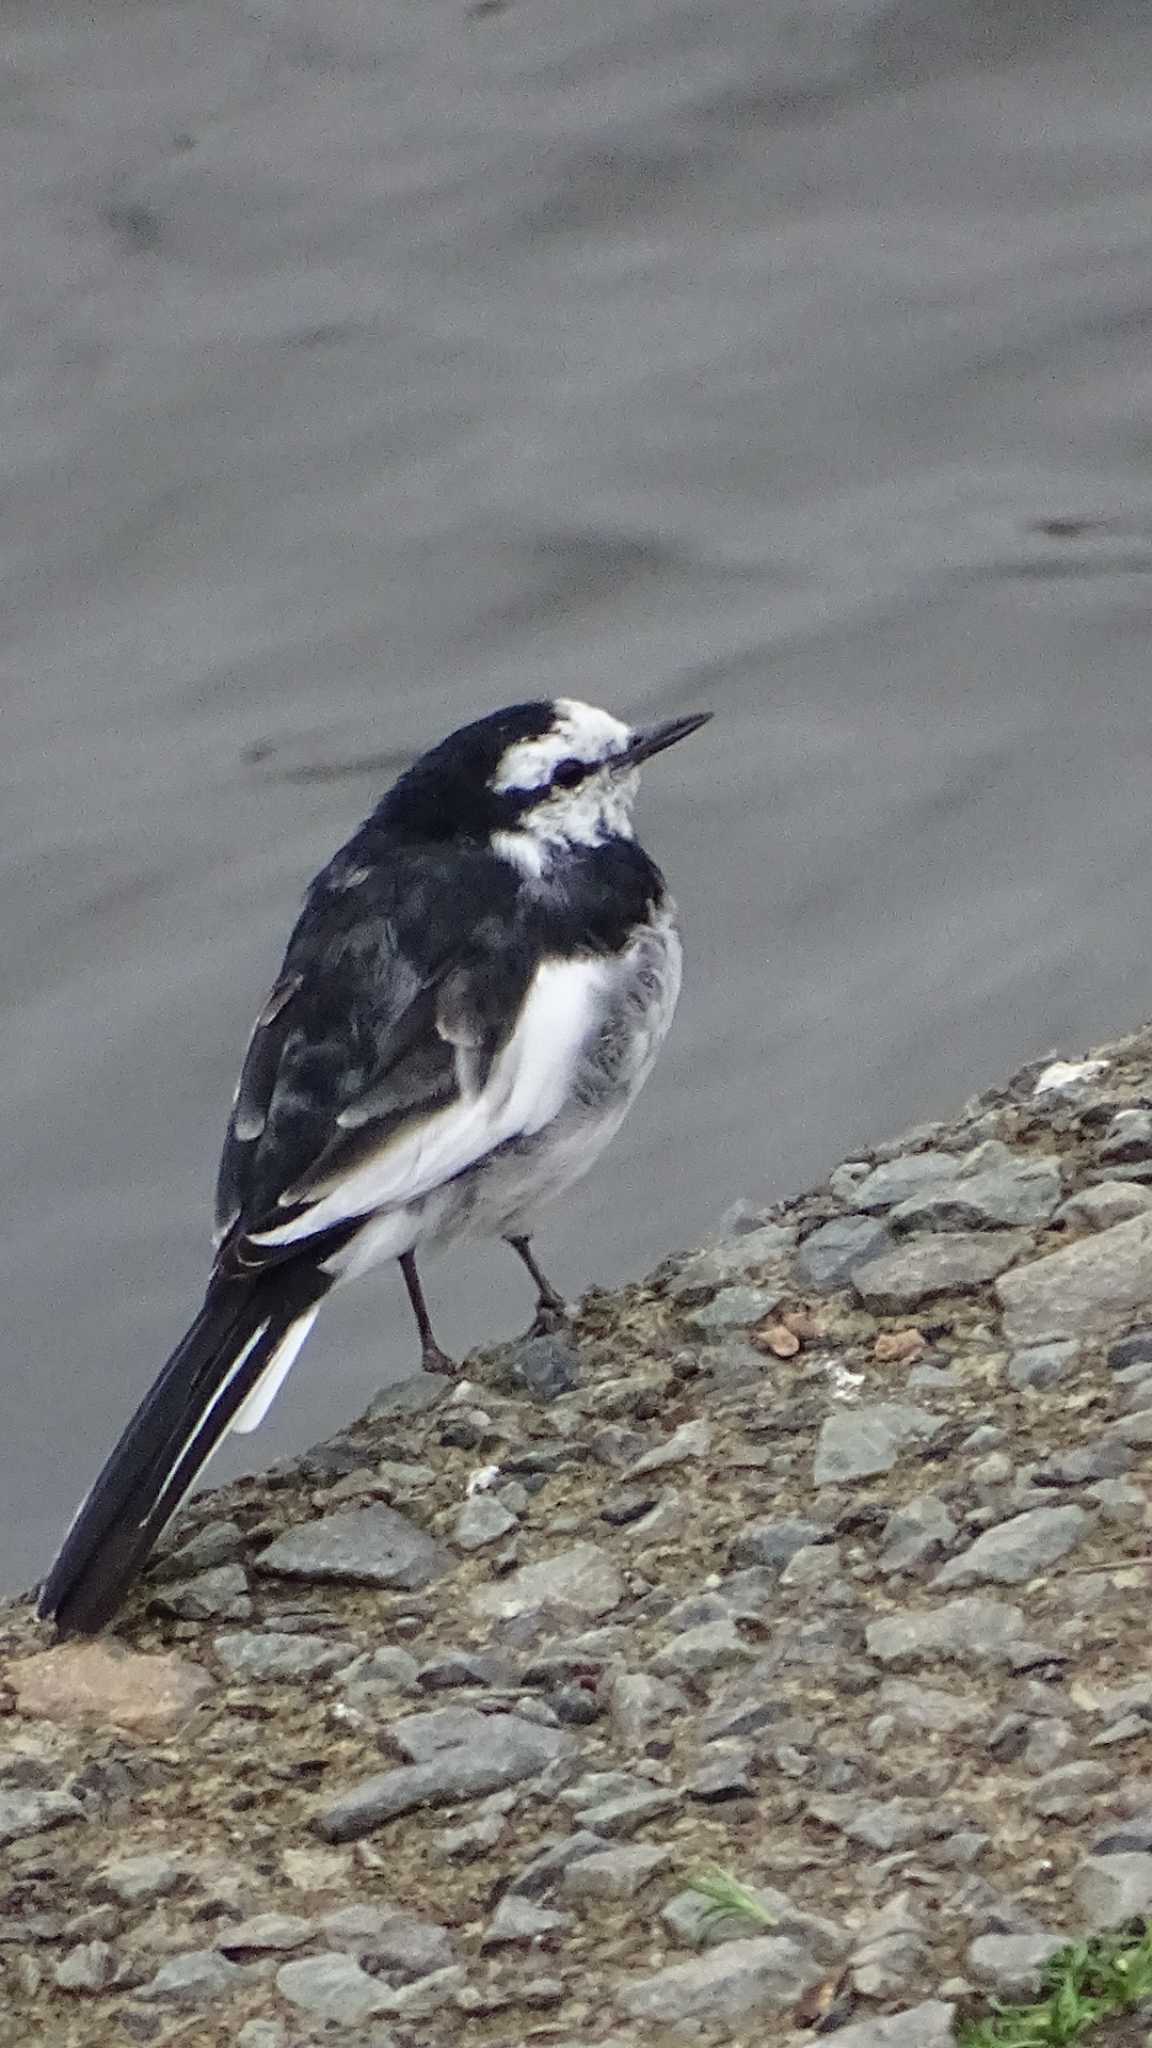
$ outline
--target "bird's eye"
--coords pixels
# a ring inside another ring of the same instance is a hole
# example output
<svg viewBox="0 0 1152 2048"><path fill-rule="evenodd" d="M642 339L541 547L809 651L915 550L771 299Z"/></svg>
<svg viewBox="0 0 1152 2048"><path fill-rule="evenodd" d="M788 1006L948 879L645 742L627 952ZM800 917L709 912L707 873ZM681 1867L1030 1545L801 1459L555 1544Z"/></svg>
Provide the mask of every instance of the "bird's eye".
<svg viewBox="0 0 1152 2048"><path fill-rule="evenodd" d="M553 786L568 789L576 788L590 772L589 764L575 759L567 759L560 762L554 770L551 779Z"/></svg>

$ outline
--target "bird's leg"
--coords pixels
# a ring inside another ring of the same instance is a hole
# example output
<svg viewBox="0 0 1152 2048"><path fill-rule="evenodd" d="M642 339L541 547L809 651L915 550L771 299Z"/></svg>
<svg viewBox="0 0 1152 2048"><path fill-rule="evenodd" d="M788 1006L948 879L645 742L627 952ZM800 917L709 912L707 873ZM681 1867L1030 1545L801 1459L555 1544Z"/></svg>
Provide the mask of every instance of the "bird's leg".
<svg viewBox="0 0 1152 2048"><path fill-rule="evenodd" d="M425 1371L455 1374L460 1368L438 1345L432 1331L428 1311L413 1252L409 1251L399 1256L399 1263L420 1336L423 1367Z"/></svg>
<svg viewBox="0 0 1152 2048"><path fill-rule="evenodd" d="M524 1265L537 1288L536 1316L528 1334L532 1336L552 1334L566 1327L569 1320L567 1304L543 1273L531 1250L531 1241L528 1235L509 1236L506 1241Z"/></svg>

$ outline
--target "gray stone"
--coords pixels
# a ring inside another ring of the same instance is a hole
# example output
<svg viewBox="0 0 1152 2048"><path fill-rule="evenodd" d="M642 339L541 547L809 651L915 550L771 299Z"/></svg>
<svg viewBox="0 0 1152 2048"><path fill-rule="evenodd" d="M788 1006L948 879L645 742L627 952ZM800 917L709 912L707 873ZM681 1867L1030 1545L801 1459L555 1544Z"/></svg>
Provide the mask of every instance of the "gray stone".
<svg viewBox="0 0 1152 2048"><path fill-rule="evenodd" d="M850 1199L853 1207L866 1212L883 1211L935 1185L955 1177L959 1161L957 1155L937 1150L898 1156L879 1165L852 1186L850 1194L842 1194L841 1199Z"/></svg>
<svg viewBox="0 0 1152 2048"><path fill-rule="evenodd" d="M930 1187L898 1204L890 1213L888 1221L892 1232L977 1230L1007 1226L1036 1227L1046 1223L1061 1200L1062 1186L1058 1164L1048 1159L1013 1160L1010 1154L1005 1162Z"/></svg>
<svg viewBox="0 0 1152 2048"><path fill-rule="evenodd" d="M628 1837L653 1820L669 1812L677 1803L678 1796L673 1790L651 1787L600 1801L575 1812L578 1826L611 1840Z"/></svg>
<svg viewBox="0 0 1152 2048"><path fill-rule="evenodd" d="M0 1791L0 1844L28 1837L67 1824L84 1821L87 1817L83 1805L71 1794L62 1790L42 1789Z"/></svg>
<svg viewBox="0 0 1152 2048"><path fill-rule="evenodd" d="M1017 1389L1044 1388L1056 1384L1075 1368L1080 1356L1080 1345L1072 1340L1061 1340L1045 1344L1030 1345L1013 1352L1008 1362L1007 1375L1009 1384Z"/></svg>
<svg viewBox="0 0 1152 2048"><path fill-rule="evenodd" d="M573 1899L630 1899L656 1875L669 1867L674 1859L672 1850L656 1846L628 1845L623 1847L594 1852L568 1864L561 1875L560 1888L563 1896Z"/></svg>
<svg viewBox="0 0 1152 2048"><path fill-rule="evenodd" d="M745 1527L734 1541L731 1554L733 1564L738 1567L764 1566L782 1568L798 1550L819 1542L829 1534L827 1528L815 1522L801 1519L785 1519L776 1521L754 1522Z"/></svg>
<svg viewBox="0 0 1152 2048"><path fill-rule="evenodd" d="M282 1966L276 1974L277 1989L288 2002L299 2009L344 2025L356 2024L378 2013L391 2012L394 2008L394 1994L382 1980L371 1976L348 1954L332 1952L293 1961Z"/></svg>
<svg viewBox="0 0 1152 2048"><path fill-rule="evenodd" d="M1005 1998L1022 1999L1036 1995L1040 1990L1046 1965L1054 1955L1067 1945L1067 1937L1043 1932L1003 1934L990 1933L980 1936L970 1944L966 1958L967 1970L974 1980Z"/></svg>
<svg viewBox="0 0 1152 2048"><path fill-rule="evenodd" d="M624 1597L625 1587L617 1564L604 1549L587 1542L521 1568L497 1583L477 1588L468 1599L474 1613L504 1620L545 1607L556 1606L574 1610L578 1614L597 1617L612 1611Z"/></svg>
<svg viewBox="0 0 1152 2048"><path fill-rule="evenodd" d="M684 1320L705 1340L726 1336L734 1330L756 1324L776 1307L783 1298L782 1288L777 1287L734 1286L723 1289L706 1305L689 1313Z"/></svg>
<svg viewBox="0 0 1152 2048"><path fill-rule="evenodd" d="M819 1227L805 1238L798 1251L796 1262L803 1280L818 1291L831 1291L847 1283L858 1265L870 1258L880 1257L893 1249L893 1240L884 1222L871 1215L851 1215L835 1219Z"/></svg>
<svg viewBox="0 0 1152 2048"><path fill-rule="evenodd" d="M353 1785L315 1815L311 1826L325 1840L339 1842L360 1839L397 1815L423 1807L447 1804L487 1794L535 1775L570 1748L572 1739L565 1731L543 1727L512 1714L485 1716L483 1738L441 1750L424 1763L406 1765Z"/></svg>
<svg viewBox="0 0 1152 2048"><path fill-rule="evenodd" d="M639 2020L671 2025L699 2021L710 2026L748 2014L786 2009L822 1981L825 1971L806 1947L788 1936L768 1935L729 1942L684 1963L671 1965L652 1975L632 1980L617 1988L616 2001L622 2011Z"/></svg>
<svg viewBox="0 0 1152 2048"><path fill-rule="evenodd" d="M196 2008L227 1995L247 1980L248 1971L229 1962L214 1949L188 1952L174 1956L162 1964L151 1981L138 1989L135 1994L139 1999L161 2001Z"/></svg>
<svg viewBox="0 0 1152 2048"><path fill-rule="evenodd" d="M911 1239L894 1252L859 1266L853 1276L853 1286L865 1305L882 1313L904 1313L943 1294L970 1290L994 1280L1030 1247L1031 1239L1026 1232L1006 1230L994 1232L958 1232ZM1020 1331L1022 1340L1030 1333Z"/></svg>
<svg viewBox="0 0 1152 2048"><path fill-rule="evenodd" d="M204 1571L189 1579L172 1582L153 1595L149 1603L151 1608L163 1614L190 1620L225 1619L240 1620L248 1618L252 1611L246 1571L237 1563L228 1563Z"/></svg>
<svg viewBox="0 0 1152 2048"><path fill-rule="evenodd" d="M892 1715L901 1728L915 1732L955 1733L963 1729L974 1729L988 1722L990 1710L986 1702L898 1678L883 1680L878 1693L878 1705L881 1711Z"/></svg>
<svg viewBox="0 0 1152 2048"><path fill-rule="evenodd" d="M651 1659L651 1669L656 1676L673 1677L714 1672L748 1661L753 1654L740 1636L735 1622L729 1617L687 1630L677 1636Z"/></svg>
<svg viewBox="0 0 1152 2048"><path fill-rule="evenodd" d="M256 1682L326 1677L350 1665L356 1655L350 1643L313 1635L292 1635L258 1631L236 1631L213 1637L213 1649L220 1662L231 1676L247 1682Z"/></svg>
<svg viewBox="0 0 1152 2048"><path fill-rule="evenodd" d="M1108 1180L1076 1192L1058 1209L1054 1220L1078 1229L1102 1230L1152 1210L1152 1190L1135 1182Z"/></svg>
<svg viewBox="0 0 1152 2048"><path fill-rule="evenodd" d="M755 1793L756 1752L750 1745L719 1742L706 1754L707 1760L692 1772L684 1787L687 1796L698 1803L711 1805L724 1803L732 1799L753 1797Z"/></svg>
<svg viewBox="0 0 1152 2048"><path fill-rule="evenodd" d="M446 1376L421 1371L379 1389L366 1411L367 1418L372 1420L425 1413L440 1406L454 1389L455 1381Z"/></svg>
<svg viewBox="0 0 1152 2048"><path fill-rule="evenodd" d="M610 1723L618 1739L626 1750L641 1750L668 1718L682 1711L686 1703L680 1688L649 1673L617 1672L607 1682L606 1700Z"/></svg>
<svg viewBox="0 0 1152 2048"><path fill-rule="evenodd" d="M216 1936L215 1947L228 1957L246 1952L289 1951L303 1945L315 1936L318 1924L314 1919L270 1911L222 1928Z"/></svg>
<svg viewBox="0 0 1152 2048"><path fill-rule="evenodd" d="M1019 1344L1066 1336L1079 1337L1107 1329L1121 1317L1144 1306L1152 1293L1152 1213L1120 1224L1002 1275L996 1290L1004 1313L1004 1329L1009 1341Z"/></svg>
<svg viewBox="0 0 1152 2048"><path fill-rule="evenodd" d="M777 1224L765 1224L706 1248L684 1261L668 1289L673 1302L686 1302L704 1290L730 1286L767 1266L772 1266L787 1255L795 1243L796 1231L793 1227Z"/></svg>
<svg viewBox="0 0 1152 2048"><path fill-rule="evenodd" d="M1116 1111L1101 1143L1099 1155L1102 1163L1132 1163L1152 1158L1152 1115L1146 1107L1135 1106Z"/></svg>
<svg viewBox="0 0 1152 2048"><path fill-rule="evenodd" d="M1152 1854L1135 1851L1099 1857L1087 1857L1075 1868L1073 1886L1079 1909L1088 1925L1095 1930L1107 1929L1148 1914L1152 1909Z"/></svg>
<svg viewBox="0 0 1152 2048"><path fill-rule="evenodd" d="M708 1423L700 1418L682 1423L665 1442L644 1453L624 1474L625 1480L632 1480L651 1472L706 1457L711 1447L712 1431Z"/></svg>
<svg viewBox="0 0 1152 2048"><path fill-rule="evenodd" d="M1126 1372L1142 1365L1152 1374L1152 1329L1145 1328L1132 1331L1108 1349L1107 1362L1110 1370L1118 1374Z"/></svg>
<svg viewBox="0 0 1152 2048"><path fill-rule="evenodd" d="M836 2048L953 2048L956 2005L942 2001L930 2000L902 2012L882 2018L866 2019L837 2030Z"/></svg>
<svg viewBox="0 0 1152 2048"><path fill-rule="evenodd" d="M944 1502L934 1494L913 1497L889 1516L884 1528L883 1545L877 1561L879 1570L886 1575L917 1571L949 1548L957 1533L957 1525Z"/></svg>
<svg viewBox="0 0 1152 2048"><path fill-rule="evenodd" d="M1039 1486L1077 1487L1104 1479L1114 1479L1128 1472L1135 1460L1132 1447L1107 1437L1056 1457L1032 1469L1032 1484Z"/></svg>
<svg viewBox="0 0 1152 2048"><path fill-rule="evenodd" d="M947 1835L959 1824L957 1815L949 1816L935 1803L929 1811L897 1797L882 1801L862 1799L851 1793L826 1796L813 1800L807 1809L812 1818L843 1833L848 1839L884 1853L916 1846Z"/></svg>
<svg viewBox="0 0 1152 2048"><path fill-rule="evenodd" d="M911 1404L879 1403L872 1405L835 1410L823 1423L814 1455L813 1481L816 1486L843 1483L891 1471L905 1443L930 1441L942 1426L940 1419Z"/></svg>
<svg viewBox="0 0 1152 2048"><path fill-rule="evenodd" d="M53 1973L56 1985L63 1990L81 1993L96 1993L105 1989L111 1981L116 1967L115 1952L106 1941L98 1939L76 1944L57 1964Z"/></svg>
<svg viewBox="0 0 1152 2048"><path fill-rule="evenodd" d="M558 1884L564 1871L572 1864L590 1855L601 1853L604 1848L604 1840L590 1831L581 1829L540 1852L522 1869L509 1886L510 1893L535 1899L546 1894Z"/></svg>
<svg viewBox="0 0 1152 2048"><path fill-rule="evenodd" d="M214 1520L197 1531L178 1547L156 1559L150 1567L150 1578L154 1581L182 1580L236 1560L242 1555L246 1546L246 1539L239 1525L232 1520Z"/></svg>
<svg viewBox="0 0 1152 2048"><path fill-rule="evenodd" d="M1024 1615L1019 1608L988 1598L969 1596L924 1609L897 1611L869 1625L866 1630L867 1653L881 1663L899 1668L911 1666L927 1658L949 1659L966 1664L1011 1665L1025 1636Z"/></svg>
<svg viewBox="0 0 1152 2048"><path fill-rule="evenodd" d="M454 1565L450 1553L409 1520L384 1505L336 1513L291 1529L268 1546L255 1560L258 1570L275 1575L323 1581L333 1580L412 1590L423 1588L443 1576Z"/></svg>
<svg viewBox="0 0 1152 2048"><path fill-rule="evenodd" d="M1027 1794L1027 1805L1040 1817L1061 1819L1075 1823L1083 1821L1092 1811L1101 1795L1110 1790L1114 1784L1114 1771L1107 1766L1089 1761L1060 1765L1046 1773Z"/></svg>
<svg viewBox="0 0 1152 2048"><path fill-rule="evenodd" d="M491 1492L478 1492L466 1500L459 1509L452 1532L452 1540L461 1549L470 1552L500 1539L518 1526L517 1517Z"/></svg>
<svg viewBox="0 0 1152 2048"><path fill-rule="evenodd" d="M827 1585L839 1576L843 1568L843 1560L840 1546L834 1542L815 1546L805 1546L795 1552L780 1575L781 1587L800 1588Z"/></svg>
<svg viewBox="0 0 1152 2048"><path fill-rule="evenodd" d="M1074 1504L1061 1507L1037 1508L997 1524L980 1535L964 1552L948 1561L935 1576L932 1584L946 1588L983 1583L1022 1584L1075 1548L1093 1522L1088 1513Z"/></svg>
<svg viewBox="0 0 1152 2048"><path fill-rule="evenodd" d="M486 1950L511 1944L529 1943L545 1936L561 1932L571 1925L571 1916L555 1910L538 1906L528 1899L509 1892L500 1901L481 1939L481 1949Z"/></svg>
<svg viewBox="0 0 1152 2048"><path fill-rule="evenodd" d="M425 1763L444 1751L463 1746L483 1747L494 1727L498 1733L510 1717L489 1715L473 1707L447 1706L409 1715L389 1725L388 1742L410 1763Z"/></svg>
<svg viewBox="0 0 1152 2048"><path fill-rule="evenodd" d="M580 1355L572 1344L554 1334L526 1337L509 1346L501 1355L500 1382L542 1404L546 1404L573 1390L580 1384L582 1373Z"/></svg>
<svg viewBox="0 0 1152 2048"><path fill-rule="evenodd" d="M1124 1445L1140 1447L1152 1444L1152 1409L1142 1409L1130 1414L1123 1415L1108 1425L1109 1435Z"/></svg>
<svg viewBox="0 0 1152 2048"><path fill-rule="evenodd" d="M142 1904L176 1892L188 1883L190 1872L189 1859L185 1851L147 1853L109 1860L98 1867L94 1875L93 1889L102 1894L109 1893L125 1905Z"/></svg>
<svg viewBox="0 0 1152 2048"><path fill-rule="evenodd" d="M398 1646L386 1645L356 1658L341 1672L341 1682L347 1689L359 1683L386 1691L414 1691L424 1677L415 1657Z"/></svg>
<svg viewBox="0 0 1152 2048"><path fill-rule="evenodd" d="M236 2035L236 2048L285 2048L287 2037L285 2025L279 2019L254 2018L244 2023ZM372 2048L387 2048L386 2042L378 2037Z"/></svg>

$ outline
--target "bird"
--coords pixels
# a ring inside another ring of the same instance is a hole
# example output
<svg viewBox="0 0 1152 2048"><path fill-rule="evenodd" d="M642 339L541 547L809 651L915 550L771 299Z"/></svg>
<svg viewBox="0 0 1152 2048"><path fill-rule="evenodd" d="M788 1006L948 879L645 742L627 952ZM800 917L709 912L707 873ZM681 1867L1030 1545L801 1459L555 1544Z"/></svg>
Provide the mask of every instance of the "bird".
<svg viewBox="0 0 1152 2048"><path fill-rule="evenodd" d="M699 729L712 714L704 711L634 728L605 710L566 697L517 703L474 720L416 759L310 885L277 978L248 1043L226 1133L216 1190L215 1254L202 1309L134 1414L75 1515L39 1593L38 1612L62 1636L95 1635L114 1618L156 1543L225 1434L258 1426L296 1359L328 1293L386 1260L398 1260L416 1323L425 1370L455 1370L435 1338L415 1255L466 1237L503 1237L536 1286L536 1330L560 1327L566 1308L531 1249L537 1211L584 1175L613 1136L649 1074L676 1008L682 970L676 911L659 868L637 842L631 817L642 763Z"/></svg>

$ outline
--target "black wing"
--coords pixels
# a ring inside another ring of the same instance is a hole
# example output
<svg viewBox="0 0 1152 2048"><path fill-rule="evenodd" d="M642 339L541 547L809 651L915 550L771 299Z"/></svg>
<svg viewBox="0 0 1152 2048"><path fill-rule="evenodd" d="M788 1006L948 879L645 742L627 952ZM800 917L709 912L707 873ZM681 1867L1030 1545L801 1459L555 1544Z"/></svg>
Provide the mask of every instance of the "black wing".
<svg viewBox="0 0 1152 2048"><path fill-rule="evenodd" d="M217 1231L224 1270L249 1269L296 1253L307 1231L283 1242L252 1245L254 1234L281 1229L314 1205L317 1192L402 1133L448 1109L464 1089L480 1086L520 1009L534 965L516 904L520 881L508 864L485 852L365 844L366 828L315 880L287 950L282 972L257 1022L245 1058L226 1138L217 1187Z"/></svg>

